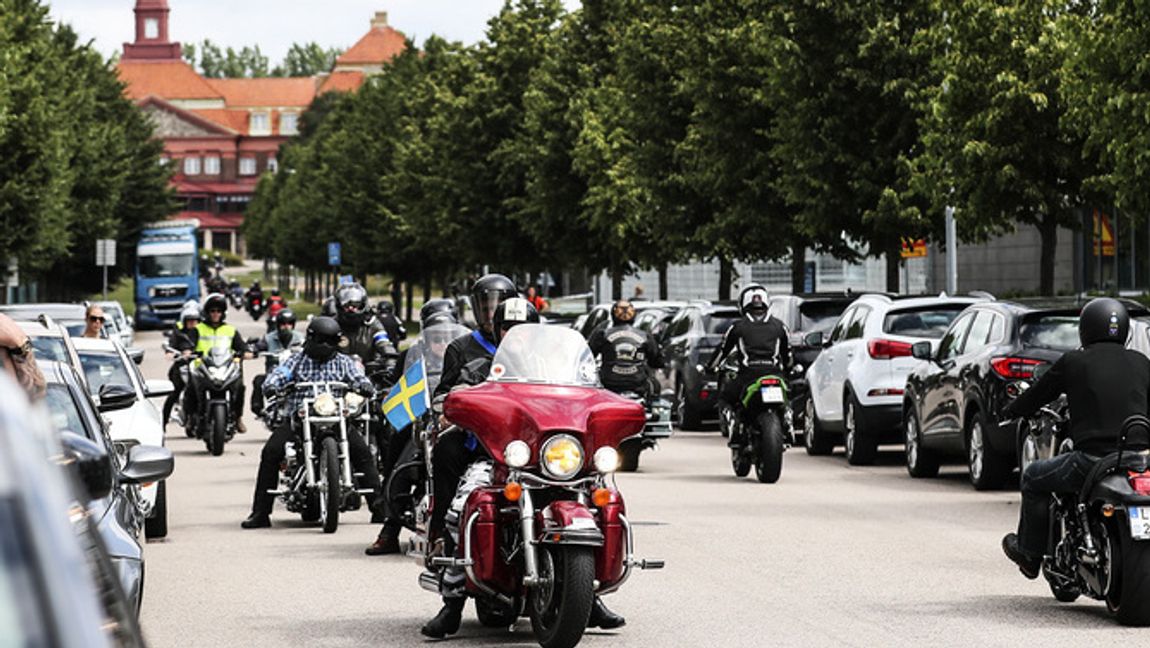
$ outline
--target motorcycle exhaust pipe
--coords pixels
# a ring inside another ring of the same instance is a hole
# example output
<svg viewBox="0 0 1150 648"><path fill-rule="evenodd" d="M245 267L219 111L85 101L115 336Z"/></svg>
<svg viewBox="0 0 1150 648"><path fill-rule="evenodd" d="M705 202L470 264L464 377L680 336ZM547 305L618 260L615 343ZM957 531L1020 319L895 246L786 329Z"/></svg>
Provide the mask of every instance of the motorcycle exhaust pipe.
<svg viewBox="0 0 1150 648"><path fill-rule="evenodd" d="M425 570L419 576L419 585L425 590L435 593L440 593L440 585L438 575L433 572Z"/></svg>

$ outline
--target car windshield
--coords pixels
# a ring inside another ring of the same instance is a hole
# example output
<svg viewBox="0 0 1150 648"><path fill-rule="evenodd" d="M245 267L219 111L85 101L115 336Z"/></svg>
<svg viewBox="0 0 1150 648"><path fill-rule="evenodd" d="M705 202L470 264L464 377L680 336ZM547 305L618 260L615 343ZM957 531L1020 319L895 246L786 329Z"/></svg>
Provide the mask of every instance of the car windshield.
<svg viewBox="0 0 1150 648"><path fill-rule="evenodd" d="M99 393L100 388L106 384L116 384L131 387L133 384L127 369L118 354L109 352L79 351L78 353L83 370L87 379L89 393L94 395Z"/></svg>
<svg viewBox="0 0 1150 648"><path fill-rule="evenodd" d="M547 326L540 324L520 324L509 331L504 337L493 359L490 380L501 382L537 383L599 387L597 366L591 351L583 337L574 330Z"/></svg>
<svg viewBox="0 0 1150 648"><path fill-rule="evenodd" d="M1023 322L1019 330L1020 343L1025 348L1043 348L1061 351L1070 351L1076 349L1080 346L1078 327L1079 317L1071 315L1053 315L1033 319L1029 319Z"/></svg>
<svg viewBox="0 0 1150 648"><path fill-rule="evenodd" d="M458 324L437 324L421 331L419 338L406 352L404 367L405 372L417 361L422 359L427 380L429 393L434 393L438 385L442 370L445 350L452 340L470 333L470 329Z"/></svg>
<svg viewBox="0 0 1150 648"><path fill-rule="evenodd" d="M171 277L192 275L195 259L192 254L173 254L169 255L139 256L139 274L143 277Z"/></svg>
<svg viewBox="0 0 1150 648"><path fill-rule="evenodd" d="M63 337L53 337L42 336L38 337L32 337L31 340L35 355L38 360L47 360L71 364L71 360Z"/></svg>
<svg viewBox="0 0 1150 648"><path fill-rule="evenodd" d="M804 303L799 307L800 317L799 330L805 333L830 330L849 304L845 301L809 301Z"/></svg>
<svg viewBox="0 0 1150 648"><path fill-rule="evenodd" d="M933 339L941 339L951 323L969 304L963 303L943 304L921 308L892 311L885 316L883 324L883 331L888 334Z"/></svg>
<svg viewBox="0 0 1150 648"><path fill-rule="evenodd" d="M68 431L91 439L91 437L84 425L79 411L67 386L59 383L49 383L45 399L53 428L58 432Z"/></svg>
<svg viewBox="0 0 1150 648"><path fill-rule="evenodd" d="M722 312L716 313L704 319L705 332L709 335L722 335L739 319L740 315L736 312Z"/></svg>

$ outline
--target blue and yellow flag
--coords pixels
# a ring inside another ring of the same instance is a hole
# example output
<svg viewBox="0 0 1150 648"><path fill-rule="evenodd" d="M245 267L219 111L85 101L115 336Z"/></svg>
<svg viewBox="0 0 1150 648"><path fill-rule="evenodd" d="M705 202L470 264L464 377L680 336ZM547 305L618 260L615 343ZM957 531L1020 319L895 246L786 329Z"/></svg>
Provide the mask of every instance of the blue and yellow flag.
<svg viewBox="0 0 1150 648"><path fill-rule="evenodd" d="M427 412L430 406L429 396L423 362L419 360L410 367L388 393L383 403L383 410L390 423L398 431L402 430Z"/></svg>

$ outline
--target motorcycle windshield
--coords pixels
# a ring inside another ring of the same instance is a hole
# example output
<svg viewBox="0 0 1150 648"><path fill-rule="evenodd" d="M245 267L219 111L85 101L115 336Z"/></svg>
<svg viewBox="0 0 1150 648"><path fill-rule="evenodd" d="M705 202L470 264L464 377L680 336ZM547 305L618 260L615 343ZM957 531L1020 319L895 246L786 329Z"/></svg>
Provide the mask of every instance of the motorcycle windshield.
<svg viewBox="0 0 1150 648"><path fill-rule="evenodd" d="M205 364L210 367L220 367L225 366L233 360L233 353L230 347L217 346L212 348L205 354L204 359Z"/></svg>
<svg viewBox="0 0 1150 648"><path fill-rule="evenodd" d="M409 348L405 358L404 371L408 370L416 361L422 359L429 389L429 393L434 393L438 385L443 368L445 350L450 342L459 337L470 334L470 329L459 324L438 324L422 330L416 343Z"/></svg>
<svg viewBox="0 0 1150 648"><path fill-rule="evenodd" d="M591 387L599 387L598 372L594 357L583 337L576 330L538 324L521 324L513 328L505 334L493 359L489 380L504 383L523 383Z"/></svg>

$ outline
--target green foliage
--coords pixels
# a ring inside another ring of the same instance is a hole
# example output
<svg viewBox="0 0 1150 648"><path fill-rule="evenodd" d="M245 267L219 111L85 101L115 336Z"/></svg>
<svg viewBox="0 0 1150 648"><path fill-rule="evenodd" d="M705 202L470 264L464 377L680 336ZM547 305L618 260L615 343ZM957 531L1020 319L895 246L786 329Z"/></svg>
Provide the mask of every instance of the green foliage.
<svg viewBox="0 0 1150 648"><path fill-rule="evenodd" d="M190 43L182 45L182 55L185 61L197 68L205 77L216 78L308 77L331 71L337 57L343 52L336 48L325 48L314 42L293 44L280 65L269 67L269 58L261 52L259 46L245 46L237 50L231 47L222 48L208 38L197 45Z"/></svg>

